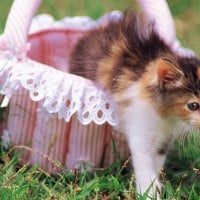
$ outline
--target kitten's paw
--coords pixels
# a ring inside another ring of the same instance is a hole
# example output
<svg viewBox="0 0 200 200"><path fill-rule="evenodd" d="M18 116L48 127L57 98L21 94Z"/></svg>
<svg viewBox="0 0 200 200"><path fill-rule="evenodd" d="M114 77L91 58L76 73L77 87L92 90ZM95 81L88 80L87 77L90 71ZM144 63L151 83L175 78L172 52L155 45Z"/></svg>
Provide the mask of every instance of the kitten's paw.
<svg viewBox="0 0 200 200"><path fill-rule="evenodd" d="M161 181L155 180L151 185L148 192L148 198L150 199L154 198L153 199L155 198L157 200L161 200L161 197L160 197L163 186L164 185L159 182Z"/></svg>
<svg viewBox="0 0 200 200"><path fill-rule="evenodd" d="M138 189L136 190L140 191L140 194L145 194L145 197L147 194L147 198L145 199L150 200L154 199L158 200L162 199L160 197L163 186L162 182L161 184L159 180L154 180L154 181L150 183L146 183L142 185L141 186L139 190Z"/></svg>

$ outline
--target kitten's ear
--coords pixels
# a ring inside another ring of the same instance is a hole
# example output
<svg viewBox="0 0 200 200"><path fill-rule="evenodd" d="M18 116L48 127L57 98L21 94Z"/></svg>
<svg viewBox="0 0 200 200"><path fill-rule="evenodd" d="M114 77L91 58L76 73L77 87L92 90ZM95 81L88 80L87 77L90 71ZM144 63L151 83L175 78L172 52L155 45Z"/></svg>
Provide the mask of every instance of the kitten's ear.
<svg viewBox="0 0 200 200"><path fill-rule="evenodd" d="M168 60L163 59L158 61L157 70L157 74L159 85L161 89L172 89L176 87L180 87L183 83L183 79L184 75L183 72L178 69L172 62Z"/></svg>

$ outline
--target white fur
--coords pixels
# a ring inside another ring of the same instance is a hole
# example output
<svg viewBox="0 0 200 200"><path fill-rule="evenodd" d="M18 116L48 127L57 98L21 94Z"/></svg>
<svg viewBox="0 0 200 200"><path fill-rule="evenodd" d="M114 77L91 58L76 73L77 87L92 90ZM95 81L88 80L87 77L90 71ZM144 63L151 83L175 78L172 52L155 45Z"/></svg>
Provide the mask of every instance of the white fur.
<svg viewBox="0 0 200 200"><path fill-rule="evenodd" d="M151 103L146 101L139 98L139 88L137 84L129 88L126 94L126 98L130 98L133 99L133 103L125 109L122 115L120 125L123 130L127 135L132 156L136 179L136 184L137 192L144 193L151 187L148 195L152 196L156 194L156 187L161 190L161 184L158 179L160 169L162 168L165 159L165 155L162 156L157 153L157 151L161 144L166 141L169 136L170 129L166 121L163 121Z"/></svg>

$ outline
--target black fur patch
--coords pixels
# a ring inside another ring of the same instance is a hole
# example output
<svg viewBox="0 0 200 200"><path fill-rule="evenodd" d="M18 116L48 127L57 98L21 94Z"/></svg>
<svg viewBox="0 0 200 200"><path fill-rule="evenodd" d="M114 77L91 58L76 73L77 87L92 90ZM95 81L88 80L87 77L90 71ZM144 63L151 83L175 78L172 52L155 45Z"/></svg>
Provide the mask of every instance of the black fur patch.
<svg viewBox="0 0 200 200"><path fill-rule="evenodd" d="M200 70L200 60L198 58L194 57L186 58L188 57L179 57L178 60L179 66L181 71L184 73L185 77L185 87L183 88L186 93L191 93L196 95L200 95L200 80L198 76L198 72L196 71Z"/></svg>

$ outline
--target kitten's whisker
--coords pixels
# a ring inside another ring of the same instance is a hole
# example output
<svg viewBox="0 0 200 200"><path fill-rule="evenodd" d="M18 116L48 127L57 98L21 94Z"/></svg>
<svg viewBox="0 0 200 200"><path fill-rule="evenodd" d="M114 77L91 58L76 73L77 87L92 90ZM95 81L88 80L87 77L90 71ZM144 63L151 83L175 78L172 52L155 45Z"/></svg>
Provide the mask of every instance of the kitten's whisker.
<svg viewBox="0 0 200 200"><path fill-rule="evenodd" d="M194 141L196 144L195 140L196 142L195 138L196 139L198 128L197 127L193 125L192 135L191 133L190 138L190 140Z"/></svg>
<svg viewBox="0 0 200 200"><path fill-rule="evenodd" d="M185 139L187 138L189 130L190 130L190 128L187 124L183 123L179 123L176 128L175 131L175 139L177 139L179 141L180 147L183 147L185 143Z"/></svg>
<svg viewBox="0 0 200 200"><path fill-rule="evenodd" d="M192 138L195 144L196 144L196 140L197 142L199 138L200 131L199 127L195 126L193 126L194 128L193 133L191 135Z"/></svg>
<svg viewBox="0 0 200 200"><path fill-rule="evenodd" d="M180 138L182 134L183 128L185 127L185 123L181 122L175 127L175 128L172 134L173 138L173 142L176 140L180 139Z"/></svg>

